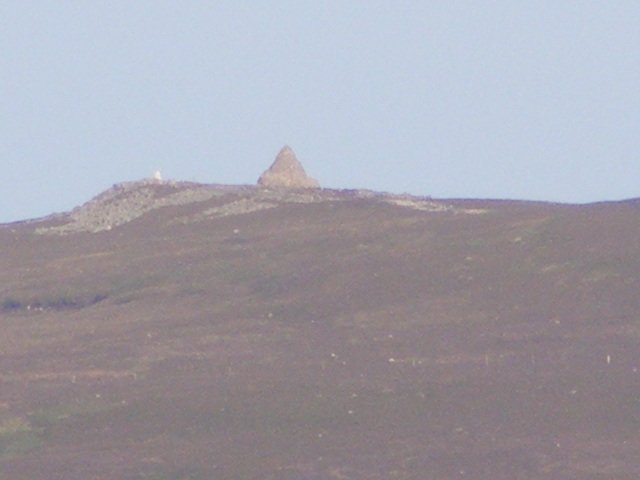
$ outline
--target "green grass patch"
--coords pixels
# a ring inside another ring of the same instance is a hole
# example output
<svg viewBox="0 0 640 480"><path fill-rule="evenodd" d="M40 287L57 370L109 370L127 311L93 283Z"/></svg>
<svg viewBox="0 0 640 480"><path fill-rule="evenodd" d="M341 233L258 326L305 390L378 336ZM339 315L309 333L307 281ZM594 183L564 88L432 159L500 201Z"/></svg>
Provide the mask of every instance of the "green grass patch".
<svg viewBox="0 0 640 480"><path fill-rule="evenodd" d="M29 452L40 447L43 442L41 429L34 428L30 422L20 417L8 417L3 419L0 418L0 460L7 460Z"/></svg>
<svg viewBox="0 0 640 480"><path fill-rule="evenodd" d="M60 422L73 418L88 417L113 410L120 405L96 399L91 399L86 401L61 404L38 410L29 415L29 419L31 424L39 428L47 428Z"/></svg>

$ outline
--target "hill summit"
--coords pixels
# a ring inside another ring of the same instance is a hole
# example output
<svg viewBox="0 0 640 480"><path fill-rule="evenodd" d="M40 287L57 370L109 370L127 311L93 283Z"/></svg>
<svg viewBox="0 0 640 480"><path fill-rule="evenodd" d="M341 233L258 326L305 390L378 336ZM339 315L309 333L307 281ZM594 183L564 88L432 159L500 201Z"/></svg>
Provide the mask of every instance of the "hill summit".
<svg viewBox="0 0 640 480"><path fill-rule="evenodd" d="M298 160L293 150L288 146L284 146L277 155L273 164L258 178L258 185L266 187L289 188L320 188L318 181L307 175L302 165Z"/></svg>

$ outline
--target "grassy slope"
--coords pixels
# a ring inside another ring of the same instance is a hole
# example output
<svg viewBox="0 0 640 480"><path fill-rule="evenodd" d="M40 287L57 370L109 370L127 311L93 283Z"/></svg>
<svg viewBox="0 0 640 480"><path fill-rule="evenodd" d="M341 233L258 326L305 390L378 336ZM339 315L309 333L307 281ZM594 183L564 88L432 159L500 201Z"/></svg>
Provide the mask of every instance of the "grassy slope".
<svg viewBox="0 0 640 480"><path fill-rule="evenodd" d="M189 212L189 206L164 208L109 232L55 237L32 235L33 225L0 227L0 329L0 477L14 480L63 479L372 479L477 478L632 479L640 474L638 339L639 332L640 210L634 203L577 207L503 202L480 203L491 210L483 215L418 212L367 200L292 205L188 225L169 225L171 218Z"/></svg>

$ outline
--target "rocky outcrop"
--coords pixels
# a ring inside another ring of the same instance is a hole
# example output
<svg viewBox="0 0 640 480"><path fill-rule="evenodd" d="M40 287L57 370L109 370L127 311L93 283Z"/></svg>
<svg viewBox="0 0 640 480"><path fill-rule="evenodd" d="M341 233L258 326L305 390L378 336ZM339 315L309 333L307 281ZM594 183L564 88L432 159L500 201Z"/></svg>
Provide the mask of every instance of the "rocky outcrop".
<svg viewBox="0 0 640 480"><path fill-rule="evenodd" d="M285 146L280 151L271 167L262 174L258 180L258 185L266 187L299 189L306 188L320 188L319 183L314 179L308 176L303 167L296 157L295 153L289 146Z"/></svg>
<svg viewBox="0 0 640 480"><path fill-rule="evenodd" d="M41 234L67 235L73 233L85 232L96 233L110 230L115 227L126 224L140 217L148 212L162 207L187 205L206 201L223 193L207 186L194 184L186 182L181 183L161 181L153 179L148 179L136 182L125 182L116 185L66 215L66 222L60 225L49 227L43 227L36 229L36 233Z"/></svg>

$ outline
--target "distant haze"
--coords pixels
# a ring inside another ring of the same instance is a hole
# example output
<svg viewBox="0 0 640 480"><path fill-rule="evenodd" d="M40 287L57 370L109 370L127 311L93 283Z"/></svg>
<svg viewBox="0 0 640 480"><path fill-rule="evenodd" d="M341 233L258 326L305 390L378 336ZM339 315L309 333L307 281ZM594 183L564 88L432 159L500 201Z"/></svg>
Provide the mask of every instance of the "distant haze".
<svg viewBox="0 0 640 480"><path fill-rule="evenodd" d="M437 2L417 1L193 1L179 2L158 0L86 2L40 0L36 2L8 1L0 2L0 223L68 210L119 181L150 177L159 169L164 178L213 183L254 183L285 143L292 146L308 174L326 187L370 189L442 197L516 198L571 202L640 197L640 2L470 1Z"/></svg>

